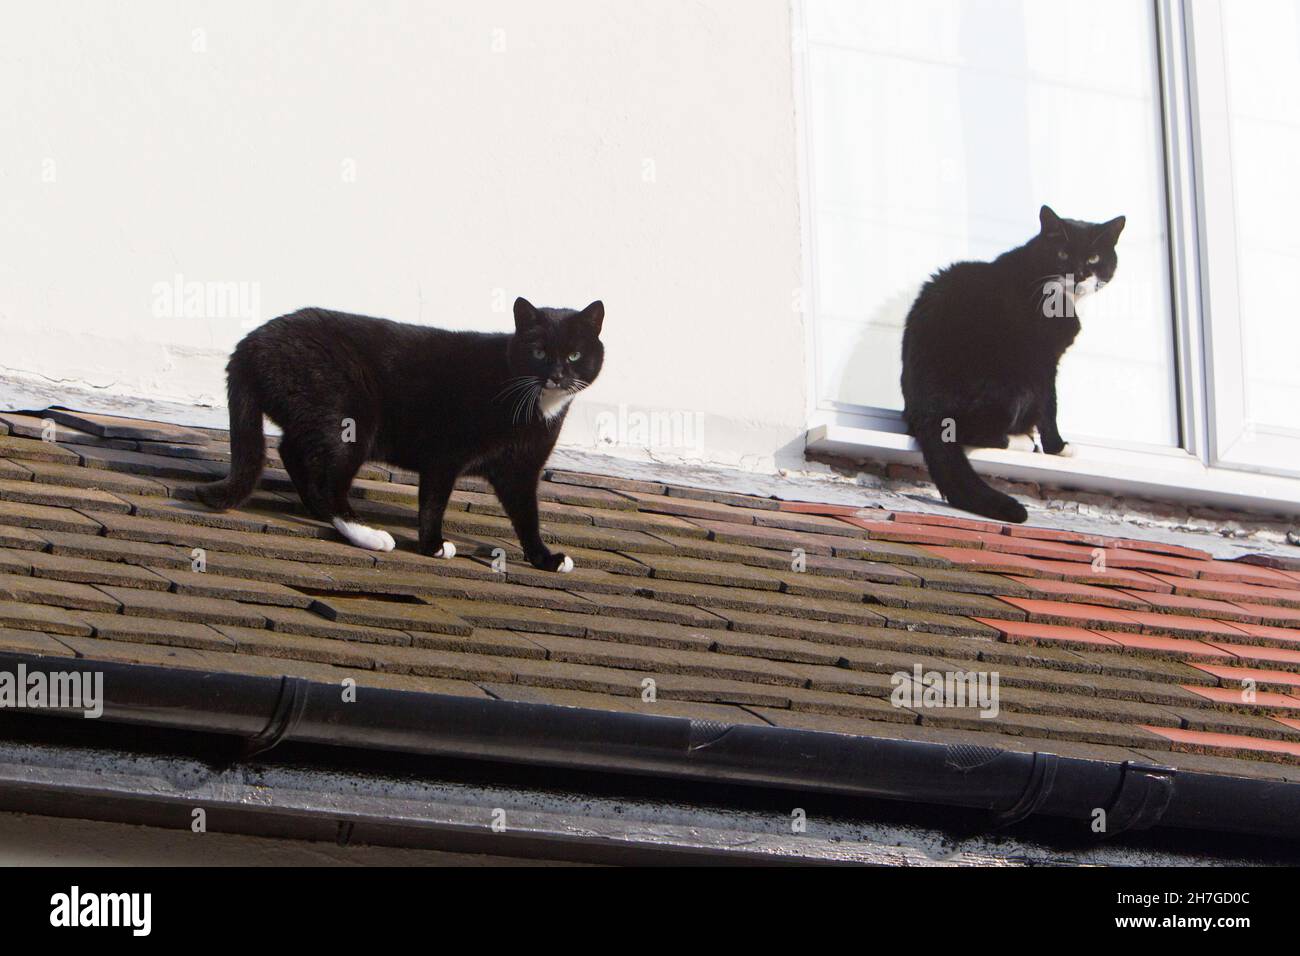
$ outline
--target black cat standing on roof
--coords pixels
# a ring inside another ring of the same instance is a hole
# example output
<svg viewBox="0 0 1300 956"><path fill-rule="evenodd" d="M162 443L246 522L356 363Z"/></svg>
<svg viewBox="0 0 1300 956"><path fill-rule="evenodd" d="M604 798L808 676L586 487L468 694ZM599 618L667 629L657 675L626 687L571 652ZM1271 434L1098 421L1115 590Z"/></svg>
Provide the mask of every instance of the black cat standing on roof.
<svg viewBox="0 0 1300 956"><path fill-rule="evenodd" d="M540 537L536 488L573 396L596 380L603 362L602 329L604 306L599 300L581 310L537 308L521 297L514 304L515 333L495 334L443 330L312 308L273 319L247 335L237 346L227 366L232 464L228 478L200 487L198 497L212 508L225 509L240 505L253 491L264 465L263 415L284 431L278 451L298 493L311 515L330 522L350 543L372 550L390 551L395 544L389 533L361 525L349 504L349 488L362 463L372 459L417 472L419 476L419 546L421 553L450 559L455 545L443 539L442 520L455 480L462 474L475 474L489 481L510 519L529 563L548 571L571 571L572 559L549 550Z"/></svg>
<svg viewBox="0 0 1300 956"><path fill-rule="evenodd" d="M1081 330L1073 303L1103 287L1112 279L1118 263L1115 246L1126 220L1123 215L1102 224L1063 219L1045 205L1040 209L1040 232L1027 243L988 262L960 262L936 273L922 288L907 317L902 346L904 417L922 451L933 482L952 506L987 517L1014 522L1025 522L1028 513L1017 500L985 484L969 463L961 446L1004 448L1033 443L1023 437L1037 429L1044 453L1070 454L1057 426L1056 378L1059 361Z"/></svg>

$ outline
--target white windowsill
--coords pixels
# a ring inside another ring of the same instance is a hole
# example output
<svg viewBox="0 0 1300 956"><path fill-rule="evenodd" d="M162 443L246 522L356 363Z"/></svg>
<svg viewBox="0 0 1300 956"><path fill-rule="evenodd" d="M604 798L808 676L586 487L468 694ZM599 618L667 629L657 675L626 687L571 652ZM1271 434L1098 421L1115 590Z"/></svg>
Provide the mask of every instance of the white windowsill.
<svg viewBox="0 0 1300 956"><path fill-rule="evenodd" d="M1300 515L1300 480L1210 467L1182 452L1163 454L1124 451L1071 443L1077 454L1071 458L1034 453L987 449L969 450L969 457L978 472L1007 479L1118 495L1143 497L1276 514ZM832 423L814 426L807 431L806 447L810 450L842 457L924 466L914 439L905 434Z"/></svg>

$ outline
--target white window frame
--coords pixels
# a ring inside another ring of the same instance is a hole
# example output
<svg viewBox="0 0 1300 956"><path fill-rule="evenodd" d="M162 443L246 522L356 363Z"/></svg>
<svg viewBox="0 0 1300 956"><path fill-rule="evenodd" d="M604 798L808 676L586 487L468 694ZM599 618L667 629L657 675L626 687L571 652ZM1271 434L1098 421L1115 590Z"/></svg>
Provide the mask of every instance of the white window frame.
<svg viewBox="0 0 1300 956"><path fill-rule="evenodd" d="M1239 288L1234 186L1232 170L1230 126L1221 0L1199 0L1187 10L1187 45L1194 100L1197 104L1193 129L1197 164L1199 231L1204 251L1201 279L1206 317L1206 377L1210 386L1209 461L1219 467L1252 471L1279 471L1300 478L1300 442L1291 436L1260 434L1250 426L1247 415ZM1284 454L1290 466L1276 464Z"/></svg>
<svg viewBox="0 0 1300 956"><path fill-rule="evenodd" d="M1155 17L1164 149L1179 436L1179 447L1078 445L1072 458L989 449L969 453L977 471L1002 477L1094 491L1300 515L1300 472L1277 474L1276 465L1264 466L1233 452L1247 432L1241 359L1231 172L1219 0L1197 0L1195 18L1180 0L1151 0ZM920 464L920 453L897 412L846 405L819 396L816 268L816 184L813 180L809 122L811 98L804 0L792 0L793 67L796 108L804 285L803 308L807 362L807 450L840 457Z"/></svg>

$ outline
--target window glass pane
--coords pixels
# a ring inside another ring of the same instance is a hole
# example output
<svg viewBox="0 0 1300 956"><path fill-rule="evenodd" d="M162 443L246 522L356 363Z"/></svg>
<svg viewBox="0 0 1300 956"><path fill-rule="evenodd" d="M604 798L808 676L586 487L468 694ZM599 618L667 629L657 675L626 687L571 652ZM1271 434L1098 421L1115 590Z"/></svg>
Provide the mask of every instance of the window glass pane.
<svg viewBox="0 0 1300 956"><path fill-rule="evenodd" d="M809 133L817 303L818 399L853 406L901 409L899 351L904 317L922 282L938 268L961 259L988 259L1027 240L1038 229L1037 210L1045 202L1070 218L1105 220L1122 213L1128 217L1115 282L1079 308L1084 329L1063 362L1059 382L1061 428L1068 438L1173 445L1178 439L1156 42L1152 5L1123 0L1079 4L1050 0L804 0L808 39Z"/></svg>
<svg viewBox="0 0 1300 956"><path fill-rule="evenodd" d="M1294 0L1239 0L1221 5L1229 113L1242 348L1242 366L1247 426L1266 440L1271 436L1300 436L1296 415L1300 405L1300 324L1292 307L1291 287L1300 271L1300 58L1300 4Z"/></svg>

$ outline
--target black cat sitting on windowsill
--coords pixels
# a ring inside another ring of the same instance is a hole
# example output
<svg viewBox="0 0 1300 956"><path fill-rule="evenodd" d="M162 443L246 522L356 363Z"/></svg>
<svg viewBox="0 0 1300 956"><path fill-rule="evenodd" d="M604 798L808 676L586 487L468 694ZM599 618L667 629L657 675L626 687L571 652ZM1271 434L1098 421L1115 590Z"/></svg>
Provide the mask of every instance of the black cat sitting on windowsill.
<svg viewBox="0 0 1300 956"><path fill-rule="evenodd" d="M923 286L907 317L902 346L904 417L911 435L918 441L933 482L952 506L987 517L1014 522L1025 522L1028 513L1017 500L985 484L970 464L961 446L1034 448L1028 433L1038 430L1046 454L1070 454L1057 426L1056 376L1059 360L1081 330L1073 305L1079 299L1106 286L1117 269L1115 244L1125 224L1124 215L1100 224L1060 218L1045 205L1040 209L1040 232L1027 243L988 262L960 262L938 272Z"/></svg>
<svg viewBox="0 0 1300 956"><path fill-rule="evenodd" d="M443 539L442 520L455 481L463 472L487 478L509 517L528 561L538 569L567 572L574 566L568 555L550 552L540 535L536 487L573 397L597 378L603 362L603 304L598 300L582 310L536 308L521 297L514 304L515 333L495 334L443 330L312 308L276 318L252 331L238 344L227 367L232 461L229 477L198 488L198 498L215 509L235 508L251 494L264 467L263 414L283 430L278 452L301 499L313 517L330 522L347 541L365 549L387 551L395 546L391 534L359 524L349 502L349 486L363 463L374 459L419 473L419 549L422 554L451 559L456 547Z"/></svg>

